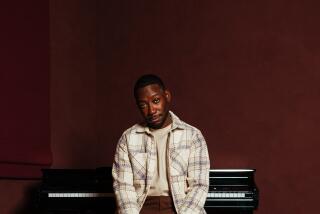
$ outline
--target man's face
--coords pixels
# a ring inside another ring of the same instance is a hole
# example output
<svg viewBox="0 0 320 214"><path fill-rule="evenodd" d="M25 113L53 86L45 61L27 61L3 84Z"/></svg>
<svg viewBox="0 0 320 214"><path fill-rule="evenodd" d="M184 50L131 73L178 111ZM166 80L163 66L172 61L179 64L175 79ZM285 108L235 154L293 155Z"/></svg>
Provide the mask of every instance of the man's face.
<svg viewBox="0 0 320 214"><path fill-rule="evenodd" d="M164 90L157 84L151 84L137 90L137 94L136 101L139 109L148 126L155 129L163 128L171 123L171 118L167 116L169 115L169 104L171 100L171 95L168 90Z"/></svg>

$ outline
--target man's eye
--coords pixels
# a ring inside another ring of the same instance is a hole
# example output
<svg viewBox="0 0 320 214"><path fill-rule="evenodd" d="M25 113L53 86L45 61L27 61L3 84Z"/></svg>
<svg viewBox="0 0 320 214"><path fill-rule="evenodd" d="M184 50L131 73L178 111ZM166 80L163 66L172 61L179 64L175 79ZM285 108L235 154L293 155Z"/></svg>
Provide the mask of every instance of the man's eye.
<svg viewBox="0 0 320 214"><path fill-rule="evenodd" d="M157 98L153 100L153 103L157 104L161 101L159 100L161 99Z"/></svg>
<svg viewBox="0 0 320 214"><path fill-rule="evenodd" d="M146 104L139 104L139 108L142 109L146 107Z"/></svg>

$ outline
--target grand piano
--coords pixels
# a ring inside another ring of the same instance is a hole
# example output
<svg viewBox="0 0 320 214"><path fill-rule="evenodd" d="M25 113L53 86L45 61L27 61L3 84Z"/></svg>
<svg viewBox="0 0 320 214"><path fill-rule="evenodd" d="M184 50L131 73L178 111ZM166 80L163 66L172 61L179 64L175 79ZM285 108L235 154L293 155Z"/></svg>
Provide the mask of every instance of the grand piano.
<svg viewBox="0 0 320 214"><path fill-rule="evenodd" d="M87 214L114 213L116 208L112 185L111 167L102 167L95 169L42 169L42 180L38 195L37 206L41 213L48 214ZM251 214L258 208L259 196L258 189L254 181L255 169L215 169L210 171L210 183L209 190L205 205L206 213L225 214Z"/></svg>

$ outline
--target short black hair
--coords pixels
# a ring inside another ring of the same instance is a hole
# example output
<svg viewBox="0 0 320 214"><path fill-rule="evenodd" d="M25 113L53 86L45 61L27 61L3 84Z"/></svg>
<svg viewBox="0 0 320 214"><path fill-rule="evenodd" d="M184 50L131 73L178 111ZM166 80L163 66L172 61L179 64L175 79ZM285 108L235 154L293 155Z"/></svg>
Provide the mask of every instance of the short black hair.
<svg viewBox="0 0 320 214"><path fill-rule="evenodd" d="M138 89L142 88L148 85L155 84L159 85L160 86L162 90L166 90L165 86L163 82L160 77L157 76L153 74L146 74L139 77L134 86L134 97L137 98L137 93Z"/></svg>

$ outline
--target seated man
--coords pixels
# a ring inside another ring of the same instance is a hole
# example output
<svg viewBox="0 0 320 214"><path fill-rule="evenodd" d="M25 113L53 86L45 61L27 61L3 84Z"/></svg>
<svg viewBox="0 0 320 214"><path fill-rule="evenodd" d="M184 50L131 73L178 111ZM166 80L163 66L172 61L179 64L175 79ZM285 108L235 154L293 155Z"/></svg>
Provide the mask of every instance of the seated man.
<svg viewBox="0 0 320 214"><path fill-rule="evenodd" d="M113 185L117 203L118 213L125 214L169 213L188 214L206 213L203 207L206 199L209 185L209 172L210 164L206 142L200 131L196 128L182 121L173 113L169 109L169 105L171 101L171 94L165 86L160 78L154 75L144 75L137 80L134 89L134 97L145 122L134 125L123 133L118 143L115 155L112 172L114 181Z"/></svg>

